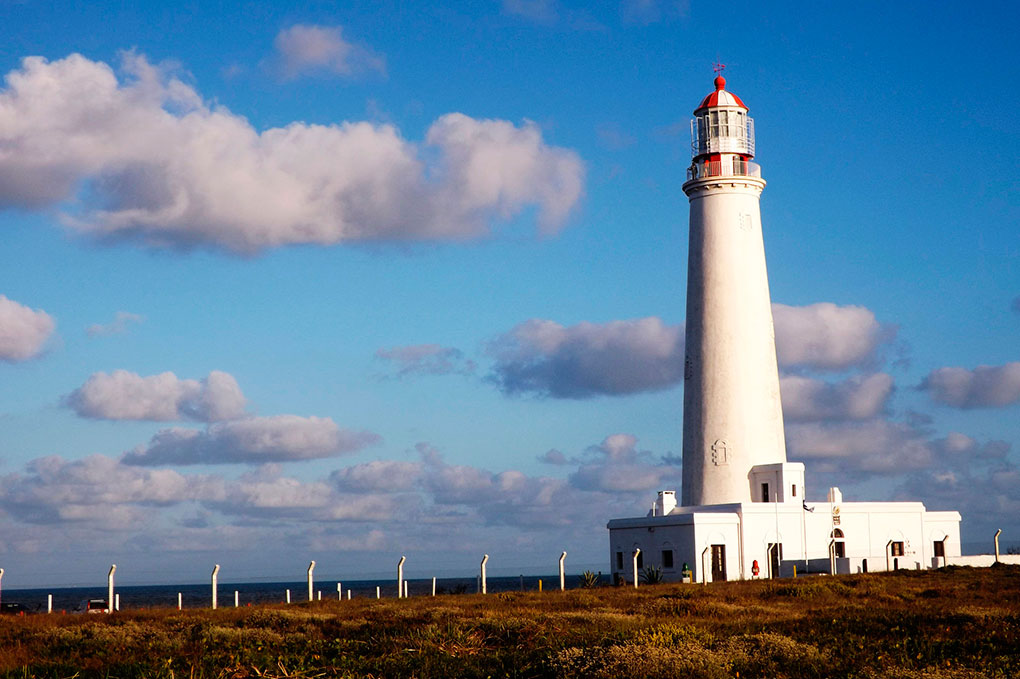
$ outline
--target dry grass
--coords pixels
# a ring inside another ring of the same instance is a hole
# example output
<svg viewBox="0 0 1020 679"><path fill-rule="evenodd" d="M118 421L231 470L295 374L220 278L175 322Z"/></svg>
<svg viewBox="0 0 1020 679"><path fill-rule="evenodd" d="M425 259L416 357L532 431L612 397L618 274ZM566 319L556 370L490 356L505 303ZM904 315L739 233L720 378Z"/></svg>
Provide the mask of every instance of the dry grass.
<svg viewBox="0 0 1020 679"><path fill-rule="evenodd" d="M458 595L379 601L371 599L219 610L122 612L111 616L34 616L0 619L0 677L131 677L243 679L247 677L450 678L491 677L720 679L724 678L971 679L1020 677L1020 567L999 567L988 569L951 568L938 572L911 572L759 582L647 586L638 590L607 587L567 592Z"/></svg>

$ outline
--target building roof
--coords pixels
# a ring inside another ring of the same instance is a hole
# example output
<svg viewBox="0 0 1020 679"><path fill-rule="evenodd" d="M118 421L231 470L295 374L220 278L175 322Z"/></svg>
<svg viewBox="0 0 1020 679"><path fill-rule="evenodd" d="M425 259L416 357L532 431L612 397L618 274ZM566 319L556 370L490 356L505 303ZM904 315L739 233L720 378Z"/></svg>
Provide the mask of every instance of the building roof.
<svg viewBox="0 0 1020 679"><path fill-rule="evenodd" d="M739 107L747 110L746 105L742 102L740 98L724 89L726 83L725 79L720 75L715 78L714 82L716 90L704 98L701 103L695 111L695 113L704 109L712 107Z"/></svg>

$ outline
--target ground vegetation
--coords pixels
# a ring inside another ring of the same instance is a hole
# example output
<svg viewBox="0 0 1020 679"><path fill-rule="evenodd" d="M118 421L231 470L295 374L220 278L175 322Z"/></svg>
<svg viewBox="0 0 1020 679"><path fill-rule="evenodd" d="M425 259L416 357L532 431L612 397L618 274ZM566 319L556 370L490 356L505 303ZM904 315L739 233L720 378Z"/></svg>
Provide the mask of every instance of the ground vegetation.
<svg viewBox="0 0 1020 679"><path fill-rule="evenodd" d="M1006 679L1020 676L1020 566L998 566L984 569L968 568L709 584L660 584L638 587L597 586L569 591L447 595L404 599L370 599L198 610L150 609L103 615L29 615L0 617L0 677L123 677L244 679L250 677L342 677L352 679L414 678L685 679Z"/></svg>

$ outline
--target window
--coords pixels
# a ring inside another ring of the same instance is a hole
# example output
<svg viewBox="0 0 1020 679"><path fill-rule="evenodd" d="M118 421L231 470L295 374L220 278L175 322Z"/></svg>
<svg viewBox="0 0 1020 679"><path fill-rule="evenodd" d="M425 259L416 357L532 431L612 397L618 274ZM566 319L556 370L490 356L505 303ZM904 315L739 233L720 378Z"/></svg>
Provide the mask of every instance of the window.
<svg viewBox="0 0 1020 679"><path fill-rule="evenodd" d="M761 486L762 498L762 502L769 502L770 500L769 487L769 483L762 483Z"/></svg>
<svg viewBox="0 0 1020 679"><path fill-rule="evenodd" d="M662 567L665 569L673 569L674 567L673 550L662 550Z"/></svg>
<svg viewBox="0 0 1020 679"><path fill-rule="evenodd" d="M616 564L617 570L622 570L624 566L623 559L623 551L616 551Z"/></svg>
<svg viewBox="0 0 1020 679"><path fill-rule="evenodd" d="M796 497L797 495L797 487L795 483L793 486L792 484L792 497Z"/></svg>
<svg viewBox="0 0 1020 679"><path fill-rule="evenodd" d="M945 540L934 541L934 556L940 558L945 558Z"/></svg>
<svg viewBox="0 0 1020 679"><path fill-rule="evenodd" d="M899 541L897 542L892 542L890 547L891 551L890 555L894 557L900 556L904 556L904 542Z"/></svg>

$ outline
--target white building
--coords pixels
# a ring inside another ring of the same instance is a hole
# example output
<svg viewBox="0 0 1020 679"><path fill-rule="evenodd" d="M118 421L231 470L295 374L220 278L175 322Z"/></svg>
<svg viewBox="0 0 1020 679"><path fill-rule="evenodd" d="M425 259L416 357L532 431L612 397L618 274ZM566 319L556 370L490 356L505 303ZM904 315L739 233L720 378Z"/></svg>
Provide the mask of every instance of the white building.
<svg viewBox="0 0 1020 679"><path fill-rule="evenodd" d="M683 436L683 505L678 507L674 491L661 491L651 512L645 517L609 521L613 577L631 581L644 566L660 567L665 580L679 580L686 563L697 581L778 576L798 571L843 573L938 566L961 554L958 511L928 512L920 502L843 502L838 488L830 489L826 503L805 503L804 464L787 462L773 324L758 200L765 184L754 158L754 125L742 100L726 90L722 75L715 79L715 90L695 109L692 125L692 163L683 189L690 201L690 219Z"/></svg>

